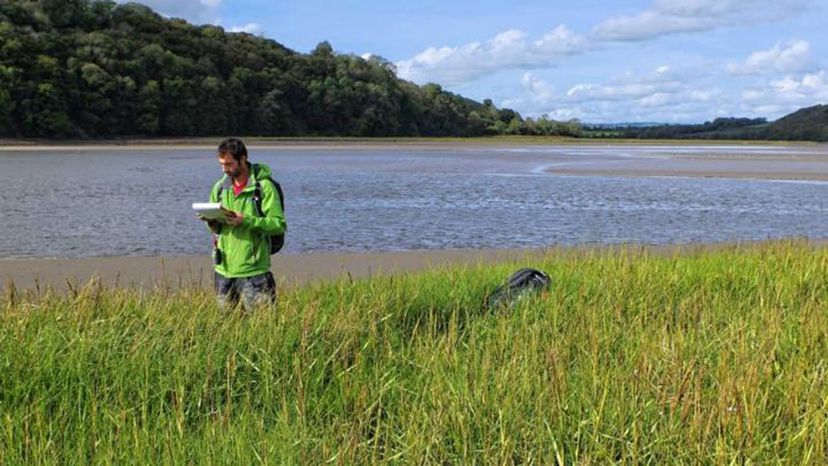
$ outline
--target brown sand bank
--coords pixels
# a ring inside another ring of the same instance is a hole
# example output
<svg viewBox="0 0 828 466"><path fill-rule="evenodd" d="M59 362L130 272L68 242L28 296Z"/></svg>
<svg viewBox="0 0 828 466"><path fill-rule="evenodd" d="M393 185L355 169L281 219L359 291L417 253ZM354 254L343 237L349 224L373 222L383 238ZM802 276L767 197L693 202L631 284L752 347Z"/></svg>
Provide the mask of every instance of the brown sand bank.
<svg viewBox="0 0 828 466"><path fill-rule="evenodd" d="M779 172L752 170L736 171L732 170L724 171L705 170L651 169L626 169L622 168L614 169L582 169L578 168L549 170L550 172L561 175L582 176L612 176L635 177L681 177L704 178L726 178L772 180L793 181L828 181L828 166L825 171L806 172L802 171L791 171Z"/></svg>
<svg viewBox="0 0 828 466"><path fill-rule="evenodd" d="M736 149L706 154L673 152L669 147L661 153L642 153L626 158L599 157L589 160L558 164L547 169L548 173L582 176L638 176L642 177L665 176L691 177L743 178L778 180L828 180L828 146L798 146L793 152L777 151L770 147L764 147L762 152L740 152Z"/></svg>
<svg viewBox="0 0 828 466"><path fill-rule="evenodd" d="M474 265L501 262L530 263L549 254L573 254L578 255L613 254L625 249L630 252L663 255L689 254L733 248L748 249L765 242L742 242L735 243L696 244L692 245L563 247L543 249L467 250L432 250L366 253L328 253L273 256L273 271L278 282L288 285L335 279L349 276L353 279L423 270L451 265ZM49 286L61 290L87 282L94 277L100 278L105 285L150 288L158 286L183 287L197 286L207 288L212 287L212 265L208 256L174 256L170 257L109 257L74 259L0 259L0 288L13 283L18 290ZM806 242L814 247L828 247L828 240L794 240Z"/></svg>
<svg viewBox="0 0 828 466"><path fill-rule="evenodd" d="M82 284L95 277L100 278L104 284L112 286L132 286L151 288L159 285L212 287L212 263L208 256L172 256L168 257L106 257L75 259L0 259L0 285L6 286L12 281L17 289L51 286L64 291L69 285ZM473 264L497 261L516 260L527 256L541 256L543 250L442 250L368 253L328 253L273 256L272 268L277 281L287 284L300 284L320 280L329 280L348 276L355 278L420 270L452 264Z"/></svg>

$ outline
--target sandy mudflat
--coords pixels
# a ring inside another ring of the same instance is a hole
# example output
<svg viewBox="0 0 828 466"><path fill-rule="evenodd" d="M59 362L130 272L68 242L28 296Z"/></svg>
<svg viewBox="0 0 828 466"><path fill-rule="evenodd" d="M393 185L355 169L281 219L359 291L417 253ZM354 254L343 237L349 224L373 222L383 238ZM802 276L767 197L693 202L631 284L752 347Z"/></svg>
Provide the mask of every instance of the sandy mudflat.
<svg viewBox="0 0 828 466"><path fill-rule="evenodd" d="M211 287L212 283L212 266L209 256L173 256L168 257L108 257L73 259L0 259L0 284L7 285L11 280L18 289L47 285L63 290L70 284L81 284L97 276L107 285L134 286L149 288L158 285ZM445 250L369 253L332 253L289 255L278 255L273 257L273 271L277 280L286 284L298 284L321 280L330 280L350 275L352 278L419 270L451 264L470 264L519 259L523 257L542 254L542 250Z"/></svg>
<svg viewBox="0 0 828 466"><path fill-rule="evenodd" d="M279 255L273 257L273 271L278 283L289 285L336 279L349 276L353 279L424 270L450 265L474 265L501 262L515 262L519 264L529 264L548 254L580 254L587 255L617 252L623 248L633 252L661 255L688 254L731 248L750 248L763 242L649 246L625 246L561 247L542 249L464 250L432 250L366 253L334 253ZM207 288L212 286L212 265L208 256L173 256L169 257L107 257L76 259L0 259L0 289L13 282L17 290L50 286L60 290L86 283L95 276L108 286L129 286L147 288L158 286L185 287L198 286ZM807 243L816 247L828 247L828 240L812 240Z"/></svg>
<svg viewBox="0 0 828 466"><path fill-rule="evenodd" d="M796 181L828 181L828 165L824 171L809 172L799 171L784 171L786 172L749 170L738 171L732 170L725 171L664 169L665 170L651 169L559 169L550 172L561 175L580 176L611 176L634 177L677 177L710 178L756 179L767 180Z"/></svg>
<svg viewBox="0 0 828 466"><path fill-rule="evenodd" d="M693 147L698 153L689 155L666 148L660 153L640 153L624 158L595 157L591 159L557 164L545 171L553 174L579 176L619 176L662 177L667 176L690 177L739 178L783 180L828 181L828 146L824 145L803 146L791 147L791 152L771 146L755 146L763 148L761 152L752 152L748 149L741 152L738 147L722 149L718 147L718 151L702 155L705 146Z"/></svg>

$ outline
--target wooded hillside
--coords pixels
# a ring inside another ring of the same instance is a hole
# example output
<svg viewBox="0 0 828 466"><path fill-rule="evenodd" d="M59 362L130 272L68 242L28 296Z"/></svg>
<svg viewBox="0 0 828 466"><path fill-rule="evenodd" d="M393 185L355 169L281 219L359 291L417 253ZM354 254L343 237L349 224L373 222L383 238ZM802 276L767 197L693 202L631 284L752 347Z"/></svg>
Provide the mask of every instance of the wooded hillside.
<svg viewBox="0 0 828 466"><path fill-rule="evenodd" d="M418 85L396 78L394 65L381 57L364 58L335 52L330 44L322 42L309 54L297 53L272 40L244 33L229 33L213 25L196 26L179 19L166 19L144 5L84 0L8 1L0 2L0 136L33 137L182 136L237 134L279 136L319 135L334 136L468 136L520 132L527 124L514 110L496 108L490 100L480 103L446 91L436 84ZM571 130L570 126L545 120L539 128L549 135Z"/></svg>

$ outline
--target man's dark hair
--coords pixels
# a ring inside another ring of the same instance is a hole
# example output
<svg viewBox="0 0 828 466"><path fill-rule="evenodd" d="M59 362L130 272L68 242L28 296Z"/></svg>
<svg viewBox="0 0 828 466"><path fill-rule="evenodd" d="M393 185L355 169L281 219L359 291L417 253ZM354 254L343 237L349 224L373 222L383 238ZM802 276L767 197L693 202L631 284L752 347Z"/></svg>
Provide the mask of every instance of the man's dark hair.
<svg viewBox="0 0 828 466"><path fill-rule="evenodd" d="M240 161L242 156L247 156L247 150L245 145L240 139L236 138L229 138L222 140L218 147L218 154L231 154L236 161Z"/></svg>

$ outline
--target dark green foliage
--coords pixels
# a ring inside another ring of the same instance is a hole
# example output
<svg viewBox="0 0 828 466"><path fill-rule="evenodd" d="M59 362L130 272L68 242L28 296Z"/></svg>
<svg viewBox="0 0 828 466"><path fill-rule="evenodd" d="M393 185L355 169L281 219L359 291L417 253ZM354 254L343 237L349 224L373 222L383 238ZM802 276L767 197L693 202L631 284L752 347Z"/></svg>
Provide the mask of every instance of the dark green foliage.
<svg viewBox="0 0 828 466"><path fill-rule="evenodd" d="M828 105L816 105L811 107L800 109L776 121L767 128L765 135L768 139L803 140L820 141L824 142L828 140Z"/></svg>
<svg viewBox="0 0 828 466"><path fill-rule="evenodd" d="M232 134L275 136L323 135L328 136L473 136L503 134L577 134L577 129L554 130L551 120L525 121L512 109L497 109L490 100L480 103L446 91L434 83L420 87L397 78L394 64L381 57L364 58L336 53L329 42L322 42L309 54L298 54L271 40L243 33L229 33L213 25L196 26L179 19L167 19L138 3L117 4L111 1L83 0L11 0L0 3L0 136L29 137L190 136Z"/></svg>
<svg viewBox="0 0 828 466"><path fill-rule="evenodd" d="M759 129L767 125L767 120L763 118L750 119L746 118L719 118L700 124L682 124L616 128L620 137L648 139L650 138L665 139L754 139L759 137Z"/></svg>
<svg viewBox="0 0 828 466"><path fill-rule="evenodd" d="M791 140L828 142L828 105L817 105L811 107L800 109L772 123L763 118L720 118L700 124L655 125L649 126L604 126L598 125L586 127L587 135L594 137L611 137L653 139L731 139L754 140Z"/></svg>

